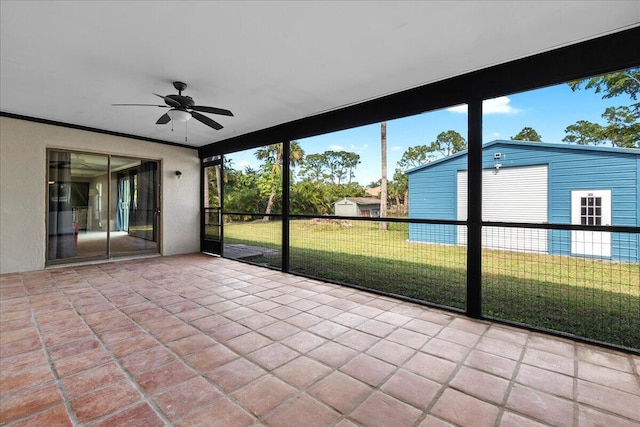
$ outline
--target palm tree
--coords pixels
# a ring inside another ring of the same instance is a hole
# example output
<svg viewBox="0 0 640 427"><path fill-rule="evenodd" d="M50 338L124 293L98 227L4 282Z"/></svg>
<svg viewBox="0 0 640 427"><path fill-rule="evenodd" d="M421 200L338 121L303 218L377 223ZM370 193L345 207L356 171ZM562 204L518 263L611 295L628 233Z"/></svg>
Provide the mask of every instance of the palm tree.
<svg viewBox="0 0 640 427"><path fill-rule="evenodd" d="M266 164L271 165L272 184L271 191L267 204L263 221L268 221L274 204L278 186L278 178L282 176L283 152L284 144L282 143L268 145L258 150L255 154L257 159L266 161ZM290 152L289 156L290 162L290 166L295 166L301 163L305 153L296 141L290 141Z"/></svg>
<svg viewBox="0 0 640 427"><path fill-rule="evenodd" d="M382 169L380 201L380 216L384 218L387 216L387 199L388 195L387 186L387 150L386 127L386 121L381 123L381 157ZM380 222L380 230L387 230L387 222Z"/></svg>

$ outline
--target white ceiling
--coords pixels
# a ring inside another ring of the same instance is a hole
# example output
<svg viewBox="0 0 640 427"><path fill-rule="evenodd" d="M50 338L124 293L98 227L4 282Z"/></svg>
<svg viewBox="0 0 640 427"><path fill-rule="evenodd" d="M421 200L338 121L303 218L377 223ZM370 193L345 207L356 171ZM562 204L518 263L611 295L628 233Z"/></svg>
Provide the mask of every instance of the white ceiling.
<svg viewBox="0 0 640 427"><path fill-rule="evenodd" d="M184 94L192 96L197 104L231 109L236 117L211 116L225 127L217 132L192 119L188 125L188 145L200 146L472 71L639 25L640 21L640 1L626 1L353 1L242 1L234 2L110 1L0 1L0 111L184 144L185 125L155 125L155 121L167 110L154 107L113 107L113 103L163 104L153 93L164 95L176 93L171 83L177 79L189 84Z"/></svg>

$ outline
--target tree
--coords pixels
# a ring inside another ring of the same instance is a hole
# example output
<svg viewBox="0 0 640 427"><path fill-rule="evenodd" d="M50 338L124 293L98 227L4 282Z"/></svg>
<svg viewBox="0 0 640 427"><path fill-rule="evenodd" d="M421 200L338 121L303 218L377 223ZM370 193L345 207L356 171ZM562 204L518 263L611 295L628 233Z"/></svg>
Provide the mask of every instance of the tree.
<svg viewBox="0 0 640 427"><path fill-rule="evenodd" d="M430 146L424 145L420 145L412 147L408 147L406 151L403 154L402 158L398 161L397 165L399 169L404 170L419 166L430 161L434 159L435 157L430 149Z"/></svg>
<svg viewBox="0 0 640 427"><path fill-rule="evenodd" d="M282 176L283 153L284 143L268 145L256 151L256 159L265 161L264 168L270 170L270 179L266 179L266 184L269 188L270 193L265 211L265 215L262 221L268 221L279 188L281 188L281 179L277 179ZM291 166L295 166L301 163L305 153L296 141L291 141L290 146L289 160Z"/></svg>
<svg viewBox="0 0 640 427"><path fill-rule="evenodd" d="M445 156L448 156L464 150L468 147L466 141L458 132L449 129L448 131L439 133L436 140L429 145L428 151L433 153L438 152Z"/></svg>
<svg viewBox="0 0 640 427"><path fill-rule="evenodd" d="M603 125L584 120L579 121L565 129L567 136L563 137L564 142L588 145L610 144L614 147L629 148L639 148L640 140L640 102L633 102L628 106L608 107L602 115L607 124ZM584 85L584 89L594 89L595 93L603 93L602 99L613 98L622 95L628 95L633 101L637 101L637 97L640 90L640 68L633 68L627 70L616 72L581 80L569 82L569 86L574 91L581 89Z"/></svg>
<svg viewBox="0 0 640 427"><path fill-rule="evenodd" d="M511 140L527 141L542 142L542 137L533 128L529 127L524 127L519 133L511 137Z"/></svg>
<svg viewBox="0 0 640 427"><path fill-rule="evenodd" d="M387 216L387 199L388 195L387 186L387 144L386 121L381 123L381 169L382 167L381 175L380 212L380 216L383 218ZM387 222L380 222L380 230L387 230Z"/></svg>

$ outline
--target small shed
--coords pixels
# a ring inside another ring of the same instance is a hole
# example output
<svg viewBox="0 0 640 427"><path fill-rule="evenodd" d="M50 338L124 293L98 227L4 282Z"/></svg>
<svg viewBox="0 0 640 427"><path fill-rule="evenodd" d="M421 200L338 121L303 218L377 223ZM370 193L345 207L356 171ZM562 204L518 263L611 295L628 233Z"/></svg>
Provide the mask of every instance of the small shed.
<svg viewBox="0 0 640 427"><path fill-rule="evenodd" d="M586 225L640 226L640 150L590 146L497 140L484 144L482 182L483 190L482 221ZM577 230L555 230L483 226L483 245L487 248L593 257L623 261L636 262L640 261L640 235L631 233L600 232ZM409 182L409 217L419 218L463 221L467 219L467 152L463 151L407 171ZM466 226L425 224L409 224L409 241L466 245Z"/></svg>
<svg viewBox="0 0 640 427"><path fill-rule="evenodd" d="M363 197L346 197L334 203L335 216L369 217L380 217L380 199Z"/></svg>

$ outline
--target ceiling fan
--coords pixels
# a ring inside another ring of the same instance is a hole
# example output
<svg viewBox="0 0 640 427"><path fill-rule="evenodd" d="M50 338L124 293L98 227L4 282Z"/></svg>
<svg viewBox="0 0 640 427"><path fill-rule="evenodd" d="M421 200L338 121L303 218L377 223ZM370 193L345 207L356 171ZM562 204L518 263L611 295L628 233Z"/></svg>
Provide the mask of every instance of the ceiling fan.
<svg viewBox="0 0 640 427"><path fill-rule="evenodd" d="M187 83L177 81L173 83L174 88L179 91L177 95L171 94L164 96L154 93L153 94L163 99L166 105L146 104L111 104L114 106L155 106L163 108L171 108L168 112L164 114L157 120L156 124L166 124L170 121L179 122L184 122L188 120L192 117L204 124L216 130L220 130L224 127L217 122L199 112L229 116L234 116L231 111L224 109L213 107L195 105L193 98L181 94L187 87Z"/></svg>

